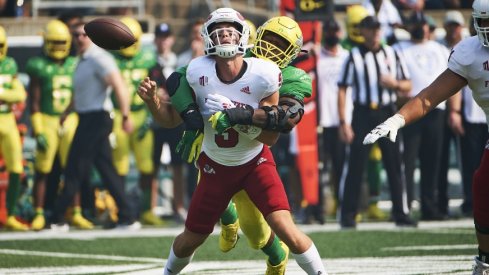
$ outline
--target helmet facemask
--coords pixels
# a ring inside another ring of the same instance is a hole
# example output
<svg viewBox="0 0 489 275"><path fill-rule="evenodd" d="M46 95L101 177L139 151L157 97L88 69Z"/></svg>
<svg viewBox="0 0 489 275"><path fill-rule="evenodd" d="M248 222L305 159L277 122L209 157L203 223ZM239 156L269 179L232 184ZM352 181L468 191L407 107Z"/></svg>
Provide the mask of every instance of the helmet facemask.
<svg viewBox="0 0 489 275"><path fill-rule="evenodd" d="M70 51L71 45L71 35L67 26L62 22L58 20L52 20L47 24L43 35L44 43L44 51L45 55L55 60L62 60L68 56Z"/></svg>
<svg viewBox="0 0 489 275"><path fill-rule="evenodd" d="M256 57L267 59L277 64L281 68L285 68L294 59L295 59L300 52L303 42L302 32L296 21L284 16L276 17L269 20L259 27L257 33L257 38L254 46L251 51Z"/></svg>
<svg viewBox="0 0 489 275"><path fill-rule="evenodd" d="M201 34L204 40L204 51L205 55L216 55L223 58L231 58L238 54L244 54L246 51L248 43L248 39L250 34L249 26L239 12L229 8L222 8L213 12L203 26ZM229 44L227 43L222 44L221 41L227 35L231 35L233 39L233 43ZM233 26L216 28L215 28L217 23L228 23Z"/></svg>
<svg viewBox="0 0 489 275"><path fill-rule="evenodd" d="M8 46L7 43L7 37L6 32L4 28L0 26L0 61L4 59L6 58Z"/></svg>

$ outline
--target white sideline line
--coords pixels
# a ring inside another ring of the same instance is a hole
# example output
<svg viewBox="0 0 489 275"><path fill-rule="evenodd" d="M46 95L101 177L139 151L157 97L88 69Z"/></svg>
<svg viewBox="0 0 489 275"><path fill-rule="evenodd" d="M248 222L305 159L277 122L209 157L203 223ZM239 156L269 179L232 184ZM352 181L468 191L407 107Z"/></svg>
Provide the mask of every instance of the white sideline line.
<svg viewBox="0 0 489 275"><path fill-rule="evenodd" d="M460 245L440 245L418 246L411 246L395 247L391 247L383 248L380 250L385 251L410 251L421 250L425 251L438 250L459 250L470 249L474 249L474 252L477 248L477 245L473 244L464 244Z"/></svg>
<svg viewBox="0 0 489 275"><path fill-rule="evenodd" d="M354 275L358 274L377 275L408 275L431 274L468 274L471 268L472 260L471 256L463 255L457 256L418 256L396 257L381 257L325 259L322 260L330 274L343 274ZM40 274L44 275L51 274L103 274L121 272L125 274L138 275L161 274L164 260L159 258L160 264L108 265L110 266L103 265L54 267L24 268L6 268L0 269L0 274ZM265 260L259 261L207 261L193 262L184 269L182 274L211 274L215 275L234 274L263 274L266 268ZM305 274L297 264L294 259L289 259L287 267L287 275ZM78 254L71 254L75 256Z"/></svg>
<svg viewBox="0 0 489 275"><path fill-rule="evenodd" d="M110 230L97 229L85 231L81 230L74 230L63 233L48 230L44 230L37 232L16 232L0 231L0 241L43 239L66 239L89 240L100 238L125 238L146 236L147 237L175 237L183 231L183 226L178 227L164 228L144 228L138 231ZM417 228L397 228L393 222L364 222L357 225L357 231L367 231L371 230L388 231L415 231L419 229L426 230L436 229L438 233L446 232L451 233L454 228L460 229L469 229L465 232L461 231L460 234L474 234L472 230L474 227L472 219L455 220L430 222L420 222ZM335 232L341 230L337 223L329 223L322 225L317 224L309 225L297 225L304 233L331 232ZM215 227L212 235L217 235L220 231L220 227Z"/></svg>
<svg viewBox="0 0 489 275"><path fill-rule="evenodd" d="M107 255L87 254L70 253L58 252L32 251L26 250L2 249L0 249L0 254L19 255L42 256L47 257L51 257L81 259L81 258L86 259L108 260L121 261L131 261L140 262L157 263L161 263L162 259L158 258L136 257L116 256Z"/></svg>

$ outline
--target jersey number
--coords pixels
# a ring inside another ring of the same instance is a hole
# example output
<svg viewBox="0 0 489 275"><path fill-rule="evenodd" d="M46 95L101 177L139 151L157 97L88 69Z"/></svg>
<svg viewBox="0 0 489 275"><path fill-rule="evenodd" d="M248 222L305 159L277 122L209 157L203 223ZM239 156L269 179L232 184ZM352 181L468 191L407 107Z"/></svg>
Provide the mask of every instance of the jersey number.
<svg viewBox="0 0 489 275"><path fill-rule="evenodd" d="M234 147L238 144L239 140L239 133L235 130L231 128L230 128L220 135L215 135L215 143L216 143L218 147L225 148L230 148Z"/></svg>

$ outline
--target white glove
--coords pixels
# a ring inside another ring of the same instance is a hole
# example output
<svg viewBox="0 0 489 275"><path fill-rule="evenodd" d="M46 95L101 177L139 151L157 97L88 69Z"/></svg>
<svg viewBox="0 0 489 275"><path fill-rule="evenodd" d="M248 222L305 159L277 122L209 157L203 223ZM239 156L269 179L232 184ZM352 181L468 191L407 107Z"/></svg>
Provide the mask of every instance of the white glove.
<svg viewBox="0 0 489 275"><path fill-rule="evenodd" d="M209 94L205 103L205 104L209 109L211 113L215 113L221 111L225 109L235 108L235 105L231 100L224 96L217 94Z"/></svg>
<svg viewBox="0 0 489 275"><path fill-rule="evenodd" d="M394 114L396 115L392 116L372 130L364 139L363 144L371 144L376 142L380 137L386 137L389 133L389 139L393 142L395 142L398 130L405 125L405 120L403 116L399 114Z"/></svg>

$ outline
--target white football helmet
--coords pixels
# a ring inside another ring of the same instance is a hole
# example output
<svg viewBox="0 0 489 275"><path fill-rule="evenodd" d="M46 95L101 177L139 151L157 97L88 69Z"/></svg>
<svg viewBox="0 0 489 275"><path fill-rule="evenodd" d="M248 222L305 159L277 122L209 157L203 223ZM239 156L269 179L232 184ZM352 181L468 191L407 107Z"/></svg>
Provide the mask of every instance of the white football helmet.
<svg viewBox="0 0 489 275"><path fill-rule="evenodd" d="M485 19L489 20L489 0L475 0L472 5L473 9L472 15L474 20L474 27L481 43L484 47L489 47L489 26L487 27L482 27L481 24L481 19Z"/></svg>
<svg viewBox="0 0 489 275"><path fill-rule="evenodd" d="M210 14L207 20L204 24L202 28L201 34L204 40L204 49L205 55L216 55L225 58L229 58L234 56L237 54L244 54L246 50L250 33L249 27L244 18L240 13L233 9L229 8L219 8ZM236 29L236 35L238 35L238 44L220 44L218 33L224 29L213 29L217 23L232 23ZM213 41L212 37L216 37L216 43Z"/></svg>

